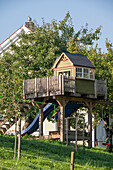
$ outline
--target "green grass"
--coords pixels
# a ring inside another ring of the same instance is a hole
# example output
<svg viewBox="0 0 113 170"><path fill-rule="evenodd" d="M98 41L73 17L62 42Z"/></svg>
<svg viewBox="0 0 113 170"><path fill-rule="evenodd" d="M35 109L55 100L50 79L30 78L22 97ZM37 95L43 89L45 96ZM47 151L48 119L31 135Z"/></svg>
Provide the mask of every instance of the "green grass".
<svg viewBox="0 0 113 170"><path fill-rule="evenodd" d="M16 158L16 160L13 160L14 136L8 136L0 135L0 169L4 170L10 168L8 169L23 170L34 170L32 169L43 170L49 169L58 170L66 170L70 169L71 152L76 148L72 145L71 144L67 150L65 142L64 144L59 141L51 140L39 140L31 139L23 137L22 139L21 150L21 158L18 162ZM81 146L78 147L78 152L75 153L75 169L106 169L113 169L113 153L109 153L104 149L100 148L96 148L88 149L86 146L84 155L81 148Z"/></svg>

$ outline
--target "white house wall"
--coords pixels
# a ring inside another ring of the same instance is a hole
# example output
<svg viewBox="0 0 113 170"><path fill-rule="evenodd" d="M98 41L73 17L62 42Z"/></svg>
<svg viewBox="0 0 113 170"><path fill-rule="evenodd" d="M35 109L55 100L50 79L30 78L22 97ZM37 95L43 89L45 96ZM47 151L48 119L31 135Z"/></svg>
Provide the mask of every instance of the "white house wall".
<svg viewBox="0 0 113 170"><path fill-rule="evenodd" d="M5 51L6 52L8 50L12 43L17 43L19 41L19 37L18 37L22 32L23 31L27 34L29 34L31 32L29 28L28 28L24 25L21 27L8 38L2 43L0 45L0 55L3 56L3 52Z"/></svg>

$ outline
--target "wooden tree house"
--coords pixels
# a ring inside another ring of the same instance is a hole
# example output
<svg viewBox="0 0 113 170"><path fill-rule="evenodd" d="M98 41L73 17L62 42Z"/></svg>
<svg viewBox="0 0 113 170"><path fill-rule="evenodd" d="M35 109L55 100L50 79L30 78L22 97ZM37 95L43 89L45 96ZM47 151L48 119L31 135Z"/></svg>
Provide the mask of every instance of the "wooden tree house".
<svg viewBox="0 0 113 170"><path fill-rule="evenodd" d="M89 143L89 147L92 147L92 110L94 106L98 101L103 100L105 100L107 96L107 85L106 81L98 80L95 79L95 67L87 57L87 56L83 55L64 52L63 52L59 58L55 62L53 67L54 75L53 77L48 77L31 79L23 81L23 95L25 99L30 99L41 102L47 102L51 101L54 102L56 101L60 106L60 111L61 115L60 120L61 124L60 129L60 139L62 143L65 139L64 135L65 137L64 131L65 133L64 125L65 111L65 107L68 102L81 102L85 104L88 109L88 130L90 138ZM43 133L43 109L44 105L38 104L40 117L39 120L39 127L40 135L44 134Z"/></svg>

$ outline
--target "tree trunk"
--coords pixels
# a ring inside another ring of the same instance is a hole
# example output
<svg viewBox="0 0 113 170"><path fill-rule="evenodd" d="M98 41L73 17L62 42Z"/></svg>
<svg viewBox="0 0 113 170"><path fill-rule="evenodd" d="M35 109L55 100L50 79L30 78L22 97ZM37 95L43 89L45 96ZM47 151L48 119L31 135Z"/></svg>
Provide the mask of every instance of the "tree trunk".
<svg viewBox="0 0 113 170"><path fill-rule="evenodd" d="M15 139L14 152L14 161L16 157L16 151L17 139L17 115L15 118Z"/></svg>
<svg viewBox="0 0 113 170"><path fill-rule="evenodd" d="M18 132L19 130L18 137L18 160L19 160L21 153L21 119L19 117L18 126Z"/></svg>

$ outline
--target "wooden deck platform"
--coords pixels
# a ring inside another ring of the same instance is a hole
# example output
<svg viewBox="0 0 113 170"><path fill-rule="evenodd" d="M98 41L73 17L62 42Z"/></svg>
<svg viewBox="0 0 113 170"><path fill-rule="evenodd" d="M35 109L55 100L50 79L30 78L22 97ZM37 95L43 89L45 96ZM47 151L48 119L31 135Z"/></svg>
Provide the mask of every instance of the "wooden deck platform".
<svg viewBox="0 0 113 170"><path fill-rule="evenodd" d="M96 99L106 99L107 95L107 85L106 81L98 80L90 80L77 78L73 77L68 77L61 76L57 77L49 77L39 78L24 80L23 85L23 94L25 99L31 99L50 96L66 95L78 97L82 97Z"/></svg>

